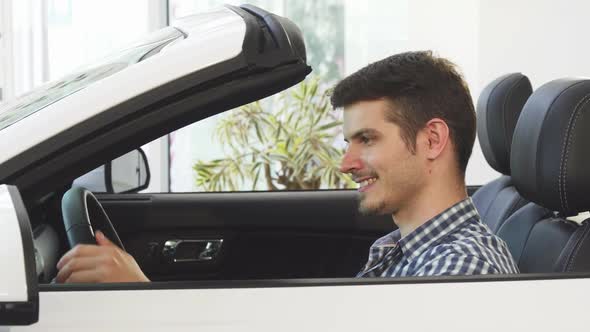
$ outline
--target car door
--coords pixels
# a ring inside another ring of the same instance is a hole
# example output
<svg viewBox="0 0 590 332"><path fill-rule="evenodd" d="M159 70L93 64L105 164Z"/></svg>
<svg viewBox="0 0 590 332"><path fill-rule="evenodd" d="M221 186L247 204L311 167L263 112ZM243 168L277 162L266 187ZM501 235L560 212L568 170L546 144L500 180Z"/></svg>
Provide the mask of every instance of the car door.
<svg viewBox="0 0 590 332"><path fill-rule="evenodd" d="M39 296L39 322L30 326L12 326L7 331L234 331L355 331L367 329L381 330L392 327L409 331L473 331L475 325L478 331L519 330L552 331L561 329L569 331L586 331L587 325L583 319L562 319L569 317L583 317L585 298L580 290L590 287L589 279L529 279L504 276L493 278L445 278L364 280L360 279L308 279L269 281L248 281L156 283L144 285L93 285L83 286L61 285L41 285ZM569 305L547 306L547 299Z"/></svg>
<svg viewBox="0 0 590 332"><path fill-rule="evenodd" d="M166 193L154 194L98 195L99 199L117 230L127 250L132 254L149 277L154 280L228 280L354 277L366 261L369 247L374 240L395 228L390 216L362 216L357 211L357 193L351 190L324 190L320 191L197 193Z"/></svg>
<svg viewBox="0 0 590 332"><path fill-rule="evenodd" d="M2 300L18 293L25 293L24 302L0 303L0 331L156 331L164 329L171 331L192 331L196 329L208 331L277 331L323 330L356 331L363 329L383 329L395 324L397 328L414 331L448 330L457 331L472 331L474 326L483 331L495 331L499 329L518 330L553 331L560 328L570 331L584 331L587 323L581 319L560 319L584 314L585 293L576 291L590 286L590 279L581 276L514 275L416 278L338 279L298 279L235 281L207 281L125 284L91 284L87 285L51 284L39 285L35 283L33 264L36 254L33 248L33 239L26 209L18 197L18 190L14 186L10 193L12 203L6 200L7 195L0 194L3 231L12 235L18 255L7 256L15 269L6 270L1 279ZM24 265L27 280L13 288L4 282L19 274L19 264ZM547 297L568 306L549 306L546 302ZM496 315L490 320L490 311Z"/></svg>

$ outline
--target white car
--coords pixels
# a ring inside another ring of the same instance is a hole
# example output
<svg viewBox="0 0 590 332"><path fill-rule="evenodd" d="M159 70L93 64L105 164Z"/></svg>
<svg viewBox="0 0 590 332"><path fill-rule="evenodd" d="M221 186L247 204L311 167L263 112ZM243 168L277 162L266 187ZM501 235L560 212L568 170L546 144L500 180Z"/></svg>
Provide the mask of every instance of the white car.
<svg viewBox="0 0 590 332"><path fill-rule="evenodd" d="M0 106L0 265L0 331L361 331L376 330L427 331L585 331L585 293L590 290L590 273L584 272L450 277L354 279L366 258L368 247L377 237L392 230L391 218L358 216L355 191L250 192L240 193L136 193L149 183L149 169L140 146L177 129L229 109L269 96L302 81L310 72L301 31L291 21L246 4L240 7L228 6L214 12L192 16L158 32L103 61ZM90 225L104 230L134 256L152 283L114 284L53 284L57 260L74 244L93 242ZM140 160L134 183L125 182L127 159ZM97 200L89 191L71 188L73 182L95 190Z"/></svg>

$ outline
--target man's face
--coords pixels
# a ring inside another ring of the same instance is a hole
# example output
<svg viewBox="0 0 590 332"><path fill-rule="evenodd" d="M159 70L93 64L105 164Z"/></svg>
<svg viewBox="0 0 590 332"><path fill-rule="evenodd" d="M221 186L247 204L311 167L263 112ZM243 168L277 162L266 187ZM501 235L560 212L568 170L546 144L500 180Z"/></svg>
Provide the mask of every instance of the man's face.
<svg viewBox="0 0 590 332"><path fill-rule="evenodd" d="M342 161L340 170L345 173L350 173L354 181L359 183L360 201L360 212L368 214L394 214L411 202L423 184L425 165L419 147L414 155L408 148L402 138L400 127L386 119L387 108L396 107L389 104L384 100L358 102L344 108L344 136L348 146Z"/></svg>

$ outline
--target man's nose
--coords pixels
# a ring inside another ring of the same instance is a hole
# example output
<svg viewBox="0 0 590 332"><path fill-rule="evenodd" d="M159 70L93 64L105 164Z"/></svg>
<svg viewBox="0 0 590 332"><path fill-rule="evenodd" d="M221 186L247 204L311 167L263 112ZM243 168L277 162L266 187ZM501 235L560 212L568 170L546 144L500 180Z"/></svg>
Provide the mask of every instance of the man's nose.
<svg viewBox="0 0 590 332"><path fill-rule="evenodd" d="M345 152L342 159L340 167L340 171L343 173L352 173L362 168L362 163L357 153L353 150L349 148L345 151Z"/></svg>

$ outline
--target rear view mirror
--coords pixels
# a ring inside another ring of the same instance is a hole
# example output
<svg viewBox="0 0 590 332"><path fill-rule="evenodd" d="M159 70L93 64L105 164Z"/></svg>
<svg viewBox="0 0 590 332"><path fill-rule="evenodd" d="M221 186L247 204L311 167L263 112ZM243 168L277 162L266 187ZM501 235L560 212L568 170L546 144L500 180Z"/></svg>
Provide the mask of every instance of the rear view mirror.
<svg viewBox="0 0 590 332"><path fill-rule="evenodd" d="M80 177L74 181L74 185L83 187L95 193L126 193L137 192L148 187L150 180L150 173L146 155L142 149L138 148L113 160L86 174Z"/></svg>

